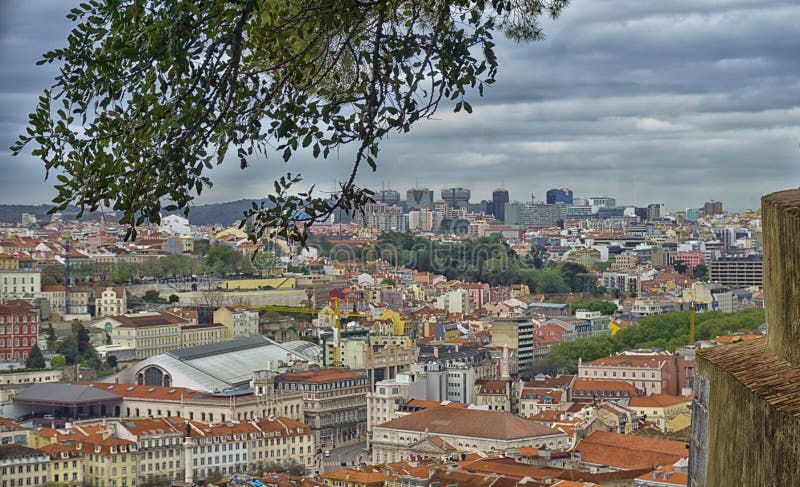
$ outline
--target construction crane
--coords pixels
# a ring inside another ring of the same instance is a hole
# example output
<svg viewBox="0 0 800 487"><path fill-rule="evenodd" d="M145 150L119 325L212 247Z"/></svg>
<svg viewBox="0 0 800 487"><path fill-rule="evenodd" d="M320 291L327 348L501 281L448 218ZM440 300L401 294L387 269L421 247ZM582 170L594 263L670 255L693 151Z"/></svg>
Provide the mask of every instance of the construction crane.
<svg viewBox="0 0 800 487"><path fill-rule="evenodd" d="M339 345L341 334L341 317L369 317L370 315L366 313L350 312L342 313L339 308L339 298L335 296L331 298L331 307L334 313L333 336L333 360L332 365L335 367L339 367L341 363L341 351Z"/></svg>
<svg viewBox="0 0 800 487"><path fill-rule="evenodd" d="M690 298L689 303L690 319L689 344L692 345L695 343L695 325L696 315L698 304L705 305L706 310L709 303L701 301L697 301L695 298L693 289L689 291Z"/></svg>
<svg viewBox="0 0 800 487"><path fill-rule="evenodd" d="M372 316L368 313L358 312L341 312L339 306L339 298L334 296L330 300L330 307L333 313L334 318L333 329L333 343L334 347L333 360L333 366L338 367L341 363L339 343L341 334L341 318L368 318ZM259 310L284 314L306 314L318 316L323 309L304 306L289 306L268 305L259 307Z"/></svg>

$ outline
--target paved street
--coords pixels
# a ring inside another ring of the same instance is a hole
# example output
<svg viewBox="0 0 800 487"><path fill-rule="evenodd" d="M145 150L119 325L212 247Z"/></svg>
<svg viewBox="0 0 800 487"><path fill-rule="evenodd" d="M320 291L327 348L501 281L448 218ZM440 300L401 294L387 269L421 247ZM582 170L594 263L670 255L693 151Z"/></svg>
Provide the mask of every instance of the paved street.
<svg viewBox="0 0 800 487"><path fill-rule="evenodd" d="M343 468L342 462L345 462L347 467L357 465L362 461L366 460L366 454L363 450L366 446L366 442L362 441L357 443L332 449L330 457L324 457L324 454L320 455L322 462L322 473L331 472Z"/></svg>

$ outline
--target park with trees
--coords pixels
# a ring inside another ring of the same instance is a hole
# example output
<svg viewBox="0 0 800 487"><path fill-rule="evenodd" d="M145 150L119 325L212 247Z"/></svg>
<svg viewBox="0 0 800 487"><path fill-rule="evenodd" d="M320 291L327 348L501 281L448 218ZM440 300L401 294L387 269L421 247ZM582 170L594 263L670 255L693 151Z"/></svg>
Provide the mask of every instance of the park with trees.
<svg viewBox="0 0 800 487"><path fill-rule="evenodd" d="M659 348L672 351L689 343L690 311L680 311L648 316L636 323L620 330L614 335L604 335L556 344L538 366L555 371L576 372L578 359L589 361L628 350L646 348ZM733 313L707 312L696 314L695 341L707 340L733 332L754 330L765 322L764 309L754 308Z"/></svg>

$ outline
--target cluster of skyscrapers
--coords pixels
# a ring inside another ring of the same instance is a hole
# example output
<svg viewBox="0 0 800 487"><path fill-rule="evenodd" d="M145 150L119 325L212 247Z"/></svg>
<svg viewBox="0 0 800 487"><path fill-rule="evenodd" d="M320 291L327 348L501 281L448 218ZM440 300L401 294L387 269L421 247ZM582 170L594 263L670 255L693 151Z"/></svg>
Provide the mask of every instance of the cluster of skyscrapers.
<svg viewBox="0 0 800 487"><path fill-rule="evenodd" d="M374 195L375 203L367 206L364 218L355 220L360 226L385 231L433 231L441 228L443 222L449 225L464 220L473 221L482 218L489 222L531 228L541 228L557 226L564 220L588 218L648 221L660 220L668 215L663 204L653 203L643 207L618 205L615 198L607 196L598 196L586 198L576 197L570 188L554 188L546 191L544 200L537 200L533 194L529 201L510 200L509 190L499 188L494 190L490 200L483 200L478 203L471 203L471 190L461 187L453 187L442 189L437 200L433 189L416 187L407 190L405 200L401 199L401 192L391 189L383 189ZM722 214L722 202L712 200L705 203L702 208L686 210L685 219L695 222L700 215Z"/></svg>

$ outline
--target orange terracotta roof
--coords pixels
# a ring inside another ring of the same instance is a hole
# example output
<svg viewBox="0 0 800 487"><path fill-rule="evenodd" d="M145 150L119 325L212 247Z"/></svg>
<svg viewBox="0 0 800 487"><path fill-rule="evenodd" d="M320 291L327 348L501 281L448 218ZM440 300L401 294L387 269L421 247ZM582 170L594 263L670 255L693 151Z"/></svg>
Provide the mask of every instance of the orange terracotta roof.
<svg viewBox="0 0 800 487"><path fill-rule="evenodd" d="M545 467L535 467L519 464L502 463L489 460L480 460L473 462L465 462L460 464L464 471L497 474L520 479L527 477L534 479L554 478L562 471L561 469Z"/></svg>
<svg viewBox="0 0 800 487"><path fill-rule="evenodd" d="M591 482L579 482L563 480L552 485L552 487L603 487L598 484Z"/></svg>
<svg viewBox="0 0 800 487"><path fill-rule="evenodd" d="M159 313L157 314L148 314L143 316L131 315L118 315L111 318L121 323L120 328L137 328L170 325L188 323L188 320L169 313Z"/></svg>
<svg viewBox="0 0 800 487"><path fill-rule="evenodd" d="M208 394L208 392L202 391L198 391L181 387L174 387L156 386L125 384L113 384L98 382L79 382L76 384L87 385L124 397L153 399L162 400L173 400L178 401L182 399L191 399L200 398Z"/></svg>
<svg viewBox="0 0 800 487"><path fill-rule="evenodd" d="M679 487L680 486L688 486L688 474L683 472L675 472L673 466L669 465L660 467L649 473L637 477L638 480L642 480L645 484L648 482L658 482L659 484Z"/></svg>
<svg viewBox="0 0 800 487"><path fill-rule="evenodd" d="M691 403L692 399L691 397L662 394L654 394L649 396L634 397L630 399L629 403L631 407L648 407L652 408L667 407L685 403Z"/></svg>
<svg viewBox="0 0 800 487"><path fill-rule="evenodd" d="M552 429L506 412L486 410L466 409L459 409L439 406L425 409L392 420L375 427L407 431L415 431L452 436L493 439L524 439L558 435L559 433Z"/></svg>
<svg viewBox="0 0 800 487"><path fill-rule="evenodd" d="M726 344L755 340L763 337L764 335L760 333L740 333L738 334L733 334L718 336L713 339L714 342L722 344Z"/></svg>
<svg viewBox="0 0 800 487"><path fill-rule="evenodd" d="M23 429L21 425L15 421L9 418L0 417L0 431L12 431L19 430Z"/></svg>
<svg viewBox="0 0 800 487"><path fill-rule="evenodd" d="M502 395L506 394L509 387L509 381L492 379L480 379L475 381L475 385L479 386L479 394L498 395Z"/></svg>
<svg viewBox="0 0 800 487"><path fill-rule="evenodd" d="M395 477L377 472L368 472L346 468L321 475L321 479L326 480L331 480L343 482L364 484L381 485L386 481Z"/></svg>
<svg viewBox="0 0 800 487"><path fill-rule="evenodd" d="M610 391L629 391L631 395L635 395L636 387L629 382L622 380L612 380L590 379L576 379L572 387L573 392L582 390L589 391L605 390Z"/></svg>
<svg viewBox="0 0 800 487"><path fill-rule="evenodd" d="M660 368L662 363L669 357L666 355L617 355L615 356L599 358L587 364L593 366L616 366L641 367Z"/></svg>
<svg viewBox="0 0 800 487"><path fill-rule="evenodd" d="M62 459L61 453L65 452L69 454L70 457L82 457L82 452L77 448L77 444L71 442L66 444L60 443L54 443L37 448L51 456L51 459Z"/></svg>
<svg viewBox="0 0 800 487"><path fill-rule="evenodd" d="M670 465L682 458L687 458L689 453L687 444L683 442L601 431L595 431L578 443L576 450L581 452L582 461L593 464L608 466L625 469L652 468L659 465Z"/></svg>

